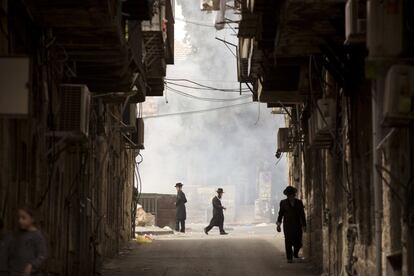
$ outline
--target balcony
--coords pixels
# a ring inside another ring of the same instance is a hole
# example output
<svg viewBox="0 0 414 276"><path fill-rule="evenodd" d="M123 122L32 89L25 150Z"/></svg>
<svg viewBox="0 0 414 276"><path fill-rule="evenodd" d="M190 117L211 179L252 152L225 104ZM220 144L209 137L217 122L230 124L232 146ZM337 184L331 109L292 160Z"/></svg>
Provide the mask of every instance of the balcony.
<svg viewBox="0 0 414 276"><path fill-rule="evenodd" d="M256 89L258 100L259 102L280 104L287 105L301 103L304 101L307 87L307 83L306 70L305 66L298 66L294 64L282 64L265 71L257 81Z"/></svg>
<svg viewBox="0 0 414 276"><path fill-rule="evenodd" d="M126 34L125 22L121 12L121 3L117 0L100 1L96 0L70 0L50 1L42 0L38 1L28 0L27 6L34 18L43 26L51 29L53 36L52 45L57 47L64 54L67 61L67 65L71 67L74 76L70 78L70 83L79 83L86 84L94 93L121 92L130 92L135 83L136 75L139 71L139 58L134 58L138 53L133 51L139 43L139 39L131 39L136 33Z"/></svg>
<svg viewBox="0 0 414 276"><path fill-rule="evenodd" d="M150 89L147 92L147 96L162 96L164 87L163 80L166 74L166 64L174 64L174 27L173 6L171 1L164 1L166 2L161 2L157 9L154 11L154 15L151 20L142 22L142 35L144 47L144 55L143 57L144 63L147 73L148 84Z"/></svg>
<svg viewBox="0 0 414 276"><path fill-rule="evenodd" d="M275 43L275 57L302 57L311 55L321 53L321 45L326 43L325 39L328 38L342 44L344 39L343 28L345 0L331 0L327 1L303 0L284 0L283 9L279 9L280 15L278 26L278 37Z"/></svg>
<svg viewBox="0 0 414 276"><path fill-rule="evenodd" d="M273 1L257 0L253 1L245 0L241 3L241 18L239 26L238 73L239 81L254 83L254 99L268 103L270 107L277 106L286 106L303 102L309 86L308 73L309 55L315 55L326 52L333 45L343 45L344 29L343 25L345 0L279 0Z"/></svg>

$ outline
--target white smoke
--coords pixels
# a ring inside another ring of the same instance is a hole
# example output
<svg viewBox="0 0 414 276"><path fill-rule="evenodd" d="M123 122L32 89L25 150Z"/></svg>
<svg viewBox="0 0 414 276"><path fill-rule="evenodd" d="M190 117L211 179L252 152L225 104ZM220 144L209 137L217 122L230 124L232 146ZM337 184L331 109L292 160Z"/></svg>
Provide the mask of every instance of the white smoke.
<svg viewBox="0 0 414 276"><path fill-rule="evenodd" d="M258 118L259 107L257 102L236 107L209 112L176 116L171 116L145 119L145 149L142 153L144 160L140 169L142 176L143 192L175 193L174 184L182 181L185 185L198 185L216 187L228 185L235 185L240 197L252 203L256 197L256 186L259 169L272 171L272 178L278 194L287 183L286 161L282 160L275 168L276 134L277 128L284 125L282 116L271 115L265 104L260 105L260 117ZM198 1L179 0L176 7L176 18L182 18L189 23L176 20L176 35L183 43L192 47L192 54L183 60L177 60L175 64L168 67L167 78L188 79L215 87L238 89L236 59L227 47L215 38L217 36L237 45L237 39L232 29L226 27L223 31L217 32L214 27L214 15L201 12ZM205 102L186 97L167 91L165 97L157 98L158 114L164 114L214 108L252 100L247 98L236 102ZM195 90L170 85L183 92L201 97L218 98L229 98L240 97L238 93ZM183 82L181 84L195 86Z"/></svg>

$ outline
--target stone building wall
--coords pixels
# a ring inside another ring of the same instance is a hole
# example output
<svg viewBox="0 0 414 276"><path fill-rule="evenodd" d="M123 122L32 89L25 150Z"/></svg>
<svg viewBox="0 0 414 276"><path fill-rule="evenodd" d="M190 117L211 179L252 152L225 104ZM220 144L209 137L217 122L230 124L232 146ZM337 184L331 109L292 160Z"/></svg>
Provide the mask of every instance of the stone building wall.
<svg viewBox="0 0 414 276"><path fill-rule="evenodd" d="M66 64L60 59L61 49L53 43L47 32L32 22L25 8L20 1L9 1L9 15L0 14L0 19L4 28L0 33L0 56L15 55L30 56L32 63L30 91L30 115L26 118L0 118L0 214L10 232L15 230L16 210L19 206L28 205L35 211L38 226L43 231L48 242L49 256L45 269L52 275L92 275L98 273L101 264L105 258L116 254L121 246L131 238L131 210L135 161L136 151L128 148L119 130L119 123L111 114L121 118L121 104L113 104L103 103L92 99L89 134L88 138L81 141L67 140L54 136L53 130L59 118L59 86L70 73Z"/></svg>
<svg viewBox="0 0 414 276"><path fill-rule="evenodd" d="M304 147L300 168L295 162L298 158L291 153L288 159L291 183L300 189L299 197L304 200L307 215L308 231L304 236L304 253L315 265L315 269L323 275L375 275L375 248L380 245L383 250L383 275L411 275L409 262L412 258L412 246L409 241L413 225L409 223L412 210L409 203L412 198L412 150L412 131L397 129L382 147L381 151L383 163L381 167L383 179L383 218L382 244L375 245L374 210L372 176L372 135L370 86L367 81L353 91L340 95L338 91L330 95L337 99L337 126L334 134L337 139L328 148L320 149L311 147L307 141L306 126L303 119L301 127L304 131ZM302 172L300 186L293 176L298 170Z"/></svg>

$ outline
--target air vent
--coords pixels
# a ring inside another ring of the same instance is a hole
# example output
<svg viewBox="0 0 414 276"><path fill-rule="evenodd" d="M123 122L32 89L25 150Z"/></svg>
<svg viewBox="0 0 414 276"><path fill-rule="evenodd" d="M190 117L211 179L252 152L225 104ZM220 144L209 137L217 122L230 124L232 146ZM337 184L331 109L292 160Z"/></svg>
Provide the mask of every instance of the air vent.
<svg viewBox="0 0 414 276"><path fill-rule="evenodd" d="M389 127L404 127L412 125L414 118L414 66L406 65L394 65L389 70L386 77L384 101L384 118L383 125Z"/></svg>
<svg viewBox="0 0 414 276"><path fill-rule="evenodd" d="M308 131L309 143L312 147L319 148L325 148L329 147L332 143L332 132L335 125L335 118L336 120L335 111L335 101L332 99L321 99L317 101L317 107L314 108L310 117L308 121Z"/></svg>
<svg viewBox="0 0 414 276"><path fill-rule="evenodd" d="M90 103L90 93L87 86L83 85L63 84L60 88L60 98L61 102L58 116L57 135L65 135L75 137L84 137L88 136L89 125Z"/></svg>
<svg viewBox="0 0 414 276"><path fill-rule="evenodd" d="M366 19L365 13L361 12L367 8L361 5L366 5L366 1L362 3L359 2L359 0L348 0L346 4L345 13L345 24L346 44L354 44L365 43L366 31Z"/></svg>

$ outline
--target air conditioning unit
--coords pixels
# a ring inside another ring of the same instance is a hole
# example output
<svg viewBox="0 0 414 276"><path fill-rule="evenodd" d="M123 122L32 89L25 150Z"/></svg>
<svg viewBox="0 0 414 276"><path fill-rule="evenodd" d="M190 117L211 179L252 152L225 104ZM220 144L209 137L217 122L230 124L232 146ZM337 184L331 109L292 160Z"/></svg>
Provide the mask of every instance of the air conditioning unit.
<svg viewBox="0 0 414 276"><path fill-rule="evenodd" d="M292 129L290 128L279 128L277 136L278 151L281 152L292 152L293 150L293 138Z"/></svg>
<svg viewBox="0 0 414 276"><path fill-rule="evenodd" d="M319 99L317 102L317 107L314 111L316 116L316 131L317 133L321 132L329 132L334 126L335 114L335 101L332 99Z"/></svg>
<svg viewBox="0 0 414 276"><path fill-rule="evenodd" d="M360 6L359 0L348 0L346 4L345 11L345 29L346 39L345 43L350 44L361 43L365 43L366 29L366 18L360 18L360 12L359 4Z"/></svg>
<svg viewBox="0 0 414 276"><path fill-rule="evenodd" d="M135 146L132 148L139 149L144 149L144 132L145 128L143 118L136 118L136 126L137 131L133 133L132 134L132 142L134 142Z"/></svg>
<svg viewBox="0 0 414 276"><path fill-rule="evenodd" d="M319 148L326 148L330 146L332 142L332 137L331 132L335 125L335 118L336 120L335 111L335 101L332 99L321 99L317 101L317 107L314 108L308 121L308 133L309 143L312 147Z"/></svg>
<svg viewBox="0 0 414 276"><path fill-rule="evenodd" d="M31 85L30 81L31 77L31 63L29 57L0 57L0 116L3 116L13 118L27 117L29 114L29 101L30 97L29 95Z"/></svg>
<svg viewBox="0 0 414 276"><path fill-rule="evenodd" d="M122 131L130 133L136 132L137 126L136 127L137 112L137 108L136 104L128 104L125 109L123 116L123 124L121 128Z"/></svg>
<svg viewBox="0 0 414 276"><path fill-rule="evenodd" d="M414 66L406 65L393 65L389 70L386 77L383 116L384 118L383 125L387 127L403 127L412 125L414 118Z"/></svg>
<svg viewBox="0 0 414 276"><path fill-rule="evenodd" d="M367 45L369 52L369 59L382 58L391 58L399 56L402 52L403 48L403 1L387 0L378 1L374 0L367 0Z"/></svg>
<svg viewBox="0 0 414 276"><path fill-rule="evenodd" d="M58 122L55 135L77 138L82 138L88 136L89 125L90 105L91 96L87 86L78 84L62 84L60 87L60 107L58 115Z"/></svg>

